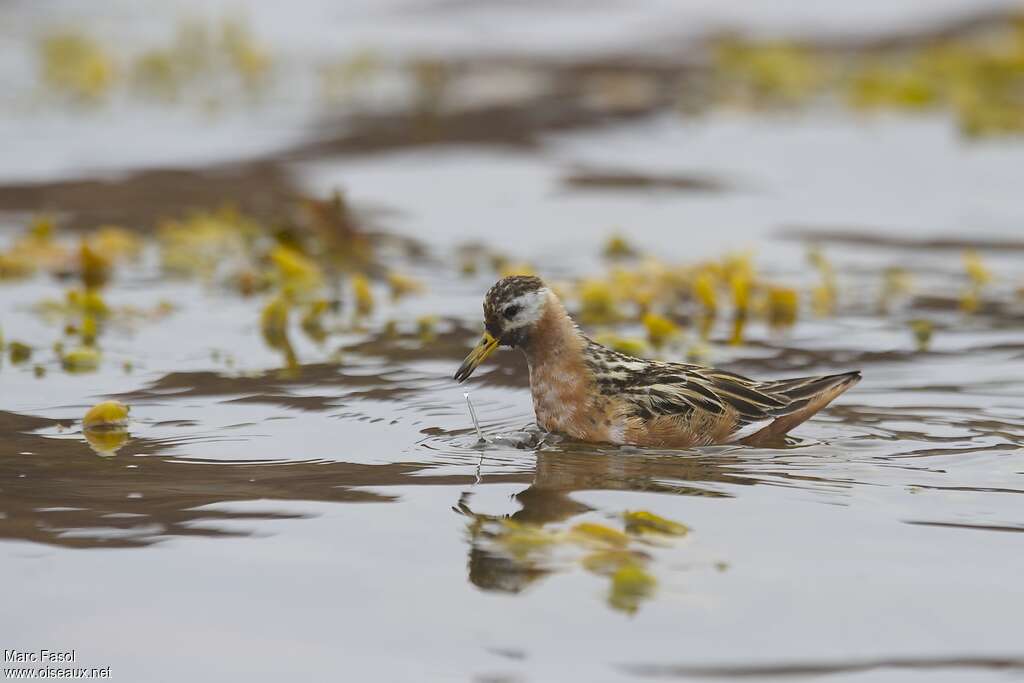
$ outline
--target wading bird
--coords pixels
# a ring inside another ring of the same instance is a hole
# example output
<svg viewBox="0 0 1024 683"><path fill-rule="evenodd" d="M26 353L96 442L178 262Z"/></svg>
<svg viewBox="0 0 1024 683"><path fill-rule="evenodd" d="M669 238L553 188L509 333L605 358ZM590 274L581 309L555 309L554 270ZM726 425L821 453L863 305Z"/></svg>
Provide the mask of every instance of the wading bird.
<svg viewBox="0 0 1024 683"><path fill-rule="evenodd" d="M725 443L763 444L778 438L808 419L860 380L860 372L760 382L726 371L690 364L654 361L631 357L600 345L583 334L568 314L558 297L536 276L504 277L489 290L483 304L486 333L453 376L462 383L499 345L522 349L528 359L530 383L537 423L542 429L587 442L678 448Z"/></svg>

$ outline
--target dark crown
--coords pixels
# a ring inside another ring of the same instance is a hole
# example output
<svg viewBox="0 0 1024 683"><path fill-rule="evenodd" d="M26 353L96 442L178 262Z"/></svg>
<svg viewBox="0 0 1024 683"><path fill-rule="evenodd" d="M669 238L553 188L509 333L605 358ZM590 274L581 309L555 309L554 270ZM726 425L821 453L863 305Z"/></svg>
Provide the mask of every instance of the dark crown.
<svg viewBox="0 0 1024 683"><path fill-rule="evenodd" d="M484 301L484 316L488 329L500 329L501 311L507 303L524 294L542 289L545 285L539 277L518 275L505 277L497 282L488 292Z"/></svg>

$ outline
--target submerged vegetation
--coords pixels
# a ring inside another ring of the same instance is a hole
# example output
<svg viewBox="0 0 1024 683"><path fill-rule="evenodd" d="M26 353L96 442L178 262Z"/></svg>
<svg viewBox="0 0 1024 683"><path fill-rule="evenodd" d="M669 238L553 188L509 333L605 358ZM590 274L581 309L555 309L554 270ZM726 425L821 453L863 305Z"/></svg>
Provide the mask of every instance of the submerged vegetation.
<svg viewBox="0 0 1024 683"><path fill-rule="evenodd" d="M98 369L102 363L101 338L110 325L128 326L161 320L175 311L177 303L165 299L150 309L109 302L104 290L119 271L136 272L154 258L163 278L192 280L214 289L263 300L259 327L268 346L282 354L287 368L294 369L299 365L289 335L293 312L301 330L319 345L331 334L358 329L376 310L373 280L388 285L394 300L424 291L422 282L384 266L375 256L372 237L357 226L339 194L326 202L306 200L295 209L294 218L279 226L269 226L228 207L163 220L153 239L116 226L103 226L79 236L59 233L52 218L38 217L0 253L1 260L18 265L4 271L2 279L18 282L43 271L62 281L78 282L67 287L63 298L34 302L33 308L43 319L58 325L64 334L52 345L61 366L68 372L88 372ZM12 363L23 363L32 357L33 348L17 340L9 344ZM425 320L418 323L421 335L429 336L430 324ZM346 279L351 283L348 295L341 285Z"/></svg>
<svg viewBox="0 0 1024 683"><path fill-rule="evenodd" d="M129 407L121 402L114 400L108 400L100 403L92 407L85 415L82 420L82 430L85 440L96 453L102 457L114 456L130 439L128 428Z"/></svg>
<svg viewBox="0 0 1024 683"><path fill-rule="evenodd" d="M717 99L726 105L763 108L803 106L817 100L833 98L857 111L899 110L908 112L939 110L951 112L965 136L987 136L1024 133L1024 16L1012 16L982 30L958 36L940 37L920 43L852 50L789 42L754 42L736 38L721 39L714 49Z"/></svg>
<svg viewBox="0 0 1024 683"><path fill-rule="evenodd" d="M658 583L651 569L653 551L686 536L690 531L685 525L644 510L623 512L616 526L591 521L579 522L571 526L534 524L470 513L471 519L467 528L470 544L479 552L504 558L511 565L478 562L472 580L483 587L518 591L545 575L578 567L590 574L607 579L606 601L611 608L630 614L636 613L643 603L654 596ZM491 575L484 568L490 566L501 569L499 574Z"/></svg>
<svg viewBox="0 0 1024 683"><path fill-rule="evenodd" d="M217 27L193 20L182 21L168 44L131 55L121 54L111 43L77 30L65 30L45 36L39 42L40 80L53 92L65 95L73 103L94 106L101 104L122 90L164 103L179 101L189 95L200 98L208 108L224 104L222 88L235 86L241 94L257 94L268 86L274 61L268 50L255 37L240 17L225 17Z"/></svg>
<svg viewBox="0 0 1024 683"><path fill-rule="evenodd" d="M751 324L761 326L755 337L785 335L800 319L833 316L859 306L860 291L843 292L834 266L820 245L811 244L807 251L810 270L806 277L773 277L759 271L753 252L730 252L717 259L688 264L672 264L646 254L619 235L611 237L604 249L605 255L614 254L604 274L590 275L576 281L554 283L555 288L585 326L594 330L598 341L627 354L674 360L685 358L698 362L706 361L710 344L739 345L748 341ZM901 317L908 308L930 308L923 302L915 303L915 289L909 272L902 268L888 268L877 276L878 303L877 314ZM979 304L968 305L966 301L980 299L984 285L993 277L976 251L965 251L964 293L958 306L966 313L976 312ZM912 325L915 340L922 320ZM865 282L857 282L856 291L865 286ZM958 307L955 298L949 309Z"/></svg>
<svg viewBox="0 0 1024 683"><path fill-rule="evenodd" d="M728 34L708 40L709 59L626 71L593 65L580 76L571 69L553 79L565 67L546 63L541 69L517 62L476 64L438 59L406 59L361 48L301 68L275 53L252 32L243 16L229 15L217 22L183 19L163 44L129 52L112 40L73 28L42 36L37 47L39 85L69 104L96 107L117 98L136 98L161 104L189 103L212 115L237 102L248 108L275 92L303 88L326 108L353 114L353 123L368 129L338 143L357 147L394 145L399 138L359 115L366 104L399 81L402 93L390 102L404 114L407 129L399 137L409 143L480 134L472 121L463 119L465 107L457 96L489 69L524 71L542 95L522 101L523 122L505 122L491 133L495 141L525 142L533 131L529 110L539 105L555 109L570 107L558 117L584 125L602 120L582 112L636 115L671 106L681 99L687 115L721 107L766 110L839 105L864 114L888 109L906 112L945 111L951 113L963 134L973 137L1024 133L1024 16L1008 15L991 19L982 27L900 42L857 45L783 41L756 41ZM566 180L572 187L655 187L709 191L720 189L719 183L703 178L649 178L614 170L598 174L578 173Z"/></svg>
<svg viewBox="0 0 1024 683"><path fill-rule="evenodd" d="M633 242L624 228L589 248L596 268L551 278L543 264L475 242L442 254L437 246L382 234L339 190L325 197L307 197L273 173L268 185L231 187L236 196L210 195L176 212L177 197L130 220L93 220L82 197L96 188L87 184L62 188L80 204L52 203L53 213L36 213L0 244L0 284L18 292L17 308L31 311L50 334L33 338L8 323L0 336L3 370L46 382L63 372L85 382L113 373L131 374L147 362L120 341L151 328L170 329L195 290L205 305L231 306L240 318L236 331L278 360L240 358L249 348L205 348L203 340L180 339L216 366L213 375L238 381L255 375L296 383L312 372L340 373L353 355L441 360L461 357L473 333L433 295L454 283L482 294L496 278L514 274L543 275L593 338L626 354L712 364L747 355L775 354L794 369L820 362L792 341L829 323L885 322L903 336L892 345L901 355L936 353L946 330L963 323L1002 325L1019 309L1024 283L988 264L981 248L967 242L935 271L902 263L869 270L842 260L828 240L806 239L804 264L786 271L769 267L750 249L678 264ZM951 111L967 135L994 135L1024 132L1024 20L1007 18L978 32L871 49L724 38L713 41L708 61L609 71L602 63L569 69L549 64L513 64L529 81L528 94L494 114L493 103L476 104L468 83L494 64L427 59L393 60L365 49L315 66L313 76L330 111L350 115L323 145L328 154L409 147L443 141L530 145L546 127L568 128L669 109L684 99L686 116L738 107L762 112L838 104L856 110ZM239 17L215 23L183 21L161 45L129 48L76 28L41 36L37 49L39 86L53 102L90 111L131 98L160 105L195 104L213 115L228 101L254 108L287 88L302 88L300 70L257 38ZM612 525L590 521L552 524L473 516L471 542L510 561L517 576L529 580L571 566L607 580L607 604L631 614L657 590L650 559L658 544L688 534L686 526L644 511L627 512ZM583 165L559 182L567 191L725 192L732 185L712 176L643 173ZM82 436L100 455L113 456L129 442L127 405L106 400L82 419ZM358 93L398 73L402 91L372 116L363 116ZM21 287L47 281L56 295L24 297ZM189 179L193 193L212 184L212 174ZM486 380L506 381L509 368L498 366ZM392 397L386 381L366 394ZM153 287L160 293L142 300L134 290ZM301 147L284 158L302 159L313 152ZM129 192L154 197L144 181ZM240 209L239 195L260 197ZM184 184L183 176L170 174L169 185ZM274 173L288 163L274 159Z"/></svg>
<svg viewBox="0 0 1024 683"><path fill-rule="evenodd" d="M285 370L297 373L302 363L292 335L301 333L332 363L342 358L341 347L330 348L330 339L366 335L398 338L400 323L388 312L409 297L428 293L424 282L407 273L424 252L422 245L403 244L364 230L340 193L326 200L303 199L288 209L283 220L272 226L228 206L161 220L153 238L119 226L102 226L76 235L62 231L53 217L38 216L0 252L0 263L8 264L0 280L18 282L48 273L63 285L63 296L24 303L59 331L53 340L24 340L9 328L5 351L12 366L29 366L39 378L53 365L71 373L90 373L104 365L103 340L110 328L129 330L171 317L180 305L171 297L143 306L108 296L109 283L125 274L146 272L147 264L158 264L160 277L193 282L252 302L252 319L266 346L281 355ZM603 247L606 268L575 280L552 280L551 285L599 342L631 355L711 363L724 349L764 339L784 339L801 320L842 315L863 305L865 285L876 291L874 314L905 320L909 343L921 351L931 348L937 326L935 293L916 289L913 272L903 267L884 268L869 285L862 275L847 289L822 245L809 246L807 274L771 274L760 271L753 252L733 252L712 260L677 265L647 254L618 234ZM938 307L948 314L978 315L1005 300L1007 279L1002 285L977 250L964 250L961 282ZM534 267L488 249L467 245L442 260L452 277L475 278L482 282L515 272L535 272ZM442 309L420 313L403 327L410 339L427 348L446 325ZM129 373L134 359L121 356L121 367Z"/></svg>
<svg viewBox="0 0 1024 683"><path fill-rule="evenodd" d="M486 9L465 1L360 7L318 2L283 6L249 3L257 17L166 21L178 4L115 13L77 1L55 14L30 3L0 3L15 71L5 131L15 132L0 192L0 516L12 635L66 631L87 661L140 681L154 661L170 679L194 678L195 660L176 651L217 652L239 677L293 669L281 651L339 676L361 679L598 680L628 676L784 679L800 675L1018 671L1019 572L1024 435L1024 279L1012 169L1020 131L1024 23L1008 16L885 40L787 41L722 37L673 45L673 26L652 24L649 45L608 39L644 30L605 20L674 3L605 3L582 12L538 2ZM864 383L769 448L736 444L678 450L577 443L534 428L527 364L519 351L498 350L464 386L451 375L481 330L481 298L500 276L541 275L589 337L633 356L707 364L763 380L863 369ZM459 31L467 12L474 28L515 17L560 21L526 41L513 25L473 36ZM126 622L139 630L127 649L110 637ZM869 618L898 611L883 639ZM576 28L600 30L576 52ZM413 54L439 36L436 53ZM432 630L445 642L417 645ZM558 56L531 48L552 41Z"/></svg>

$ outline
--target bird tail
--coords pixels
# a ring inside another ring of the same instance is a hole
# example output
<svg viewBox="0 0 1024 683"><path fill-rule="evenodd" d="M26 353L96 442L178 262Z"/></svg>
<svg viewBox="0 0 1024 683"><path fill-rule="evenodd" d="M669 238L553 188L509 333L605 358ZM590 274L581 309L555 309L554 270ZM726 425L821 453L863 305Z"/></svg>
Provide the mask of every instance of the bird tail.
<svg viewBox="0 0 1024 683"><path fill-rule="evenodd" d="M742 443L749 445L759 445L779 438L824 408L836 398L861 380L860 370L833 375L805 377L761 383L757 388L764 393L786 398L788 402L784 408L776 411L774 420L753 434L742 439Z"/></svg>

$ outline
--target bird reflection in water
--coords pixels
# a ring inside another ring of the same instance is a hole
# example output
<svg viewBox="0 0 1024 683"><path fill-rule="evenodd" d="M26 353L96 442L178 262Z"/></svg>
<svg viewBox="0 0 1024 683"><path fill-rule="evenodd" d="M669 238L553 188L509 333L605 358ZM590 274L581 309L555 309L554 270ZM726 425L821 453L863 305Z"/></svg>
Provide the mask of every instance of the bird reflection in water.
<svg viewBox="0 0 1024 683"><path fill-rule="evenodd" d="M507 515L492 515L475 512L471 506L473 490L463 492L454 510L468 518L466 530L469 547L468 570L470 582L484 590L517 594L544 577L578 568L607 580L606 601L611 608L632 614L656 594L657 581L652 568L658 548L682 543L691 530L685 525L644 510L624 511L609 515L571 497L574 492L588 490L619 490L675 493L680 495L723 496L728 495L694 482L751 483L726 466L737 464L726 453L720 456L657 456L574 450L573 445L564 450L538 450L533 483L512 497L521 508Z"/></svg>

